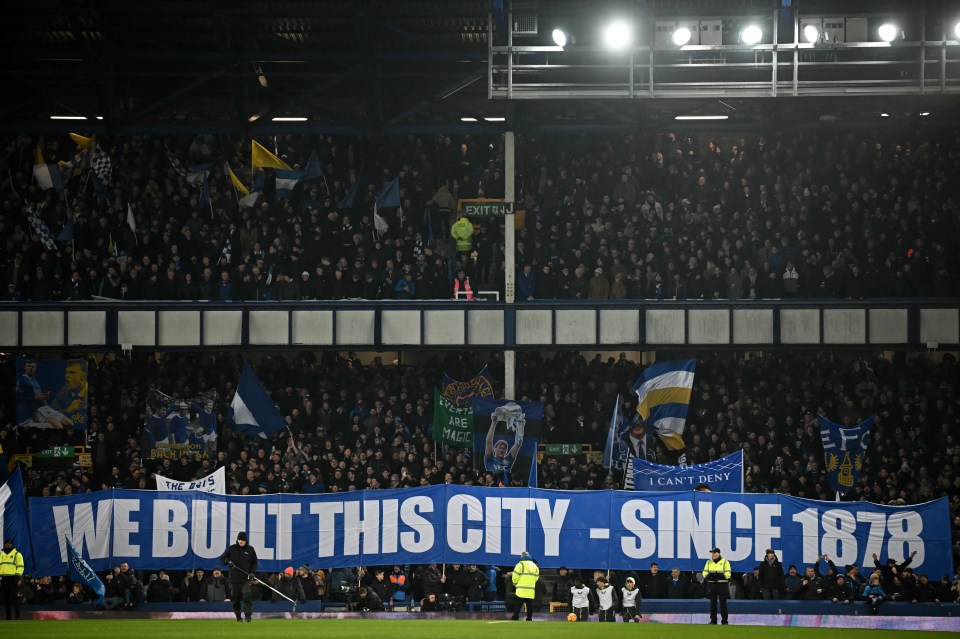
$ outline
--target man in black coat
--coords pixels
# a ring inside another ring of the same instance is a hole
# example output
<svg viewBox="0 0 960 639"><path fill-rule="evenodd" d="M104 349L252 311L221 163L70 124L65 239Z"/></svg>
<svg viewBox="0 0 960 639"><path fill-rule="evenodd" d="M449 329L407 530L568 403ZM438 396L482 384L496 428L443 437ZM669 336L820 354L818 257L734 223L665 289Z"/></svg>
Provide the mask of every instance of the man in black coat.
<svg viewBox="0 0 960 639"><path fill-rule="evenodd" d="M782 598L785 590L785 577L782 565L777 557L775 552L771 547L766 550L764 561L759 566L759 573L758 578L763 600L778 600Z"/></svg>
<svg viewBox="0 0 960 639"><path fill-rule="evenodd" d="M230 546L221 561L229 568L230 597L235 615L238 622L242 621L241 612L241 600L243 605L243 613L247 622L252 621L252 592L253 574L257 571L258 561L256 551L247 542L247 536L245 532L238 532L236 543Z"/></svg>
<svg viewBox="0 0 960 639"><path fill-rule="evenodd" d="M491 581L482 570L481 572L476 565L470 565L466 574L467 590L467 601L482 601L484 591Z"/></svg>

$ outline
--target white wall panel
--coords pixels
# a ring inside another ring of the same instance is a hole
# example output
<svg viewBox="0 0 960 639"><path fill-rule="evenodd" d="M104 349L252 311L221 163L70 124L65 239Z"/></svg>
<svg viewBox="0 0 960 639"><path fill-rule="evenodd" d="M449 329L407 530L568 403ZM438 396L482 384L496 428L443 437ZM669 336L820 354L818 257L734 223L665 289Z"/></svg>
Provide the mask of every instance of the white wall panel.
<svg viewBox="0 0 960 639"><path fill-rule="evenodd" d="M600 344L638 344L640 340L640 309L629 309L627 310L600 310Z"/></svg>
<svg viewBox="0 0 960 639"><path fill-rule="evenodd" d="M818 310L789 308L780 310L781 332L781 344L820 344L820 315Z"/></svg>
<svg viewBox="0 0 960 639"><path fill-rule="evenodd" d="M120 310L118 314L118 342L122 348L129 346L156 346L156 314L152 311L126 311Z"/></svg>
<svg viewBox="0 0 960 639"><path fill-rule="evenodd" d="M502 345L504 341L504 325L505 313L501 310L468 310L467 320L469 343L473 345Z"/></svg>
<svg viewBox="0 0 960 639"><path fill-rule="evenodd" d="M539 344L548 345L553 343L552 324L552 313L548 310L517 310L516 315L516 343L522 345L534 345Z"/></svg>
<svg viewBox="0 0 960 639"><path fill-rule="evenodd" d="M693 309L688 312L688 339L690 344L712 344L721 345L730 343L730 312L725 309Z"/></svg>
<svg viewBox="0 0 960 639"><path fill-rule="evenodd" d="M285 345L289 343L289 314L285 311L262 311L258 310L249 312L249 344L254 345Z"/></svg>
<svg viewBox="0 0 960 639"><path fill-rule="evenodd" d="M103 345L106 341L106 311L69 311L67 322L68 329L67 338L69 345Z"/></svg>
<svg viewBox="0 0 960 639"><path fill-rule="evenodd" d="M925 344L929 343L944 344L955 344L960 342L960 322L958 322L958 309L920 309L920 343Z"/></svg>
<svg viewBox="0 0 960 639"><path fill-rule="evenodd" d="M685 312L681 310L647 310L646 312L646 331L645 340L647 344L655 345L664 344L685 344Z"/></svg>
<svg viewBox="0 0 960 639"><path fill-rule="evenodd" d="M595 344L597 339L596 316L596 310L590 309L582 310L559 310L555 313L556 329L556 344Z"/></svg>
<svg viewBox="0 0 960 639"><path fill-rule="evenodd" d="M55 311L27 311L22 314L22 345L27 346L59 346L64 344L64 311L59 310Z"/></svg>
<svg viewBox="0 0 960 639"><path fill-rule="evenodd" d="M348 310L336 312L336 343L350 345L372 345L374 342L375 310Z"/></svg>
<svg viewBox="0 0 960 639"><path fill-rule="evenodd" d="M200 311L159 311L159 346L194 346L200 344Z"/></svg>
<svg viewBox="0 0 960 639"><path fill-rule="evenodd" d="M313 311L297 310L292 312L292 343L307 345L333 345L333 328L334 316L331 310Z"/></svg>
<svg viewBox="0 0 960 639"><path fill-rule="evenodd" d="M239 311L217 311L204 311L203 318L203 344L208 345L238 345L242 343L242 325L243 313Z"/></svg>
<svg viewBox="0 0 960 639"><path fill-rule="evenodd" d="M907 343L908 337L908 311L904 309L870 309L869 314L869 340L871 344L900 344Z"/></svg>
<svg viewBox="0 0 960 639"><path fill-rule="evenodd" d="M424 313L424 343L430 345L441 345L462 346L465 342L465 319L463 310L429 310Z"/></svg>
<svg viewBox="0 0 960 639"><path fill-rule="evenodd" d="M774 335L773 322L773 309L733 309L733 340L735 344L772 344Z"/></svg>
<svg viewBox="0 0 960 639"><path fill-rule="evenodd" d="M866 340L866 314L863 309L823 309L823 340L825 344L864 344Z"/></svg>

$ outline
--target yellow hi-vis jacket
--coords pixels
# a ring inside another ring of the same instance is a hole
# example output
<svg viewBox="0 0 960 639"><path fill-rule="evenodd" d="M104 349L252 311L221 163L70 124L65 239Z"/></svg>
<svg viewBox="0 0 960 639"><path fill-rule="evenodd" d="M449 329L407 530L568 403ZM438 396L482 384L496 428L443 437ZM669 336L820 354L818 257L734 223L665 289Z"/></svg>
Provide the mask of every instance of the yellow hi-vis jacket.
<svg viewBox="0 0 960 639"><path fill-rule="evenodd" d="M451 235L456 243L456 252L469 252L472 247L472 238L474 234L474 225L465 217L460 217L458 221L453 224L451 228Z"/></svg>
<svg viewBox="0 0 960 639"><path fill-rule="evenodd" d="M535 591L537 582L539 579L539 568L537 564L529 559L522 559L514 568L512 576L512 581L516 589L516 595L518 598L531 599L535 599Z"/></svg>
<svg viewBox="0 0 960 639"><path fill-rule="evenodd" d="M0 577L7 576L22 576L24 572L24 563L22 554L14 548L8 553L0 550Z"/></svg>
<svg viewBox="0 0 960 639"><path fill-rule="evenodd" d="M729 561L722 557L717 561L711 559L706 562L702 573L707 582L727 582L731 577L732 573ZM723 576L713 579L709 578L711 573L719 573Z"/></svg>

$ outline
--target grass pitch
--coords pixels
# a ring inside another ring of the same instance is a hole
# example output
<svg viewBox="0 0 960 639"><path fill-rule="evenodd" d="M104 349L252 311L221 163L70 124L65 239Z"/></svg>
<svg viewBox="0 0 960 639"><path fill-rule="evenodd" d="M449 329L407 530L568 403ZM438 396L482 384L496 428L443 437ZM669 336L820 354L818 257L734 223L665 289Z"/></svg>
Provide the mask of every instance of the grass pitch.
<svg viewBox="0 0 960 639"><path fill-rule="evenodd" d="M585 639L601 636L605 639L635 638L645 636L651 639L705 639L714 637L736 639L821 639L843 635L843 639L900 639L912 638L937 639L940 634L920 631L906 631L748 626L718 626L620 623L612 624L556 622L512 622L506 621L377 619L256 619L251 623L237 623L232 620L93 620L0 622L0 636L4 639L100 639L107 637L133 637L137 639L241 639L245 637L296 639L378 639L396 636L426 639L459 639L470 637L508 636L512 639Z"/></svg>

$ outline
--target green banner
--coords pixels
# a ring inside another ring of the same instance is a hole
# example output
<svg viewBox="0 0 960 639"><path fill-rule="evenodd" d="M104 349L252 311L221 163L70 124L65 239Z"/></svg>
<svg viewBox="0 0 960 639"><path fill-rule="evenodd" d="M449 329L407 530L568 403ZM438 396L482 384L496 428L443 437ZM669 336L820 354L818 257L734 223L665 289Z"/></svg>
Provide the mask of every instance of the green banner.
<svg viewBox="0 0 960 639"><path fill-rule="evenodd" d="M579 455L583 453L582 444L547 444L545 447L545 454L550 455Z"/></svg>
<svg viewBox="0 0 960 639"><path fill-rule="evenodd" d="M40 452L35 455L35 457L42 458L74 458L74 446L64 445L61 446L54 446L46 450Z"/></svg>
<svg viewBox="0 0 960 639"><path fill-rule="evenodd" d="M435 387L434 398L434 409L432 434L434 441L460 447L468 447L473 445L471 441L473 426L473 418L472 407L460 408L443 397L439 390Z"/></svg>

